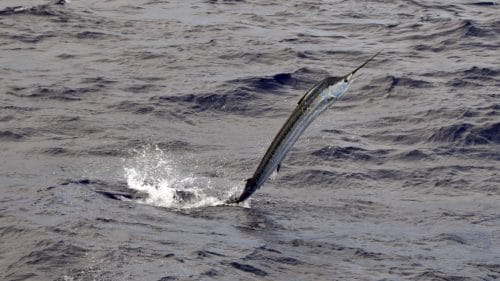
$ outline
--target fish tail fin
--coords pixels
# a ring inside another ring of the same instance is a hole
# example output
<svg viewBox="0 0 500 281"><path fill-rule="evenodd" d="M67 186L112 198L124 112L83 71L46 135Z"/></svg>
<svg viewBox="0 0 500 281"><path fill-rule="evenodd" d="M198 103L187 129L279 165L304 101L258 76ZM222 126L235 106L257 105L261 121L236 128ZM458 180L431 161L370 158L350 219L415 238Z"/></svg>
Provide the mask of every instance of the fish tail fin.
<svg viewBox="0 0 500 281"><path fill-rule="evenodd" d="M236 198L234 197L228 200L227 203L232 204L236 203L240 203L244 201L250 197L255 191L258 188L256 187L254 178L250 178L246 180L246 184L242 194L238 197Z"/></svg>
<svg viewBox="0 0 500 281"><path fill-rule="evenodd" d="M237 203L239 203L244 201L250 197L255 191L257 189L256 187L254 178L250 178L246 180L246 184L243 192L237 200Z"/></svg>

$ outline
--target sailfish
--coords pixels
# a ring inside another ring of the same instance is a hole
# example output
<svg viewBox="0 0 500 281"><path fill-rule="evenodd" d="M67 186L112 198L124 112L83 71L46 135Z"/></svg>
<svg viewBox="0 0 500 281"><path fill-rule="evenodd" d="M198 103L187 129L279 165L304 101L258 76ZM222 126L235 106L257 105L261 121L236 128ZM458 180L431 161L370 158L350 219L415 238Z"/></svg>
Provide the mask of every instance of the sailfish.
<svg viewBox="0 0 500 281"><path fill-rule="evenodd" d="M244 201L250 197L256 190L260 188L274 171L279 171L282 162L289 151L308 126L327 108L344 95L353 80L354 74L377 56L381 52L378 52L358 67L346 75L338 77L334 76L330 76L317 83L305 93L294 110L273 140L260 162L252 177L247 180L244 190L240 196L229 199L226 203L239 203Z"/></svg>

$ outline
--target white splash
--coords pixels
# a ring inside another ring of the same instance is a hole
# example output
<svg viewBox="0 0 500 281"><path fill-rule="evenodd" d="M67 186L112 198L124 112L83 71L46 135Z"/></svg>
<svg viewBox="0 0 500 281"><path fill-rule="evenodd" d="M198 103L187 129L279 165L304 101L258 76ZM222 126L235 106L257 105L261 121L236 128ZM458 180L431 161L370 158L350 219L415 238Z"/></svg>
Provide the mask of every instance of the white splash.
<svg viewBox="0 0 500 281"><path fill-rule="evenodd" d="M136 156L132 159L127 161L124 169L127 182L129 188L147 194L146 198L140 200L141 203L157 206L181 209L205 207L210 206L224 205L226 200L234 196L241 191L239 185L224 179L201 176L194 175L192 171L197 169L197 165L189 164L193 159L179 157L175 157L167 152L157 147L152 148L146 148L134 152ZM232 186L228 191L226 186Z"/></svg>

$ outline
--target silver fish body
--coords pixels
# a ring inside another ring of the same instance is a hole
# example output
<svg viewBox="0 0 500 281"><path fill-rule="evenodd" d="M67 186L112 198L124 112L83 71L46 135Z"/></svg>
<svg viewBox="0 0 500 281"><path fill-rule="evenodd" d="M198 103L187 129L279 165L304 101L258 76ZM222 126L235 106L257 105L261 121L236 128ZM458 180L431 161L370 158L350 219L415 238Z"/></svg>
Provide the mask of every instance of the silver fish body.
<svg viewBox="0 0 500 281"><path fill-rule="evenodd" d="M255 191L261 187L272 173L278 169L287 154L292 147L305 130L317 117L321 113L342 96L349 88L354 73L365 65L379 53L377 53L359 67L347 75L342 77L328 77L315 85L308 91L304 95L288 119L275 137L258 166L252 178L248 179L243 193L237 198L231 200L227 203L238 203L243 201L250 197Z"/></svg>

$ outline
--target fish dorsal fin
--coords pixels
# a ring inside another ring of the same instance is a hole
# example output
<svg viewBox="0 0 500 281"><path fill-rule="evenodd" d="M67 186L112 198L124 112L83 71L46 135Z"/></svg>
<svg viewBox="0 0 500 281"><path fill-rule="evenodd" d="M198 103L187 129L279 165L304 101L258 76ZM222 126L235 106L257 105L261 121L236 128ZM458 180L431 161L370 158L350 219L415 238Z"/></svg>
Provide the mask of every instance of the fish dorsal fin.
<svg viewBox="0 0 500 281"><path fill-rule="evenodd" d="M341 77L337 77L329 76L331 77L327 77L321 81L317 82L311 89L309 89L299 101L298 103L299 105L308 103L309 101L326 88L333 84L343 78Z"/></svg>
<svg viewBox="0 0 500 281"><path fill-rule="evenodd" d="M312 92L313 92L318 88L321 86L324 81L325 80L318 82L304 94L298 102L299 106L301 104L309 98L307 97L310 97Z"/></svg>

